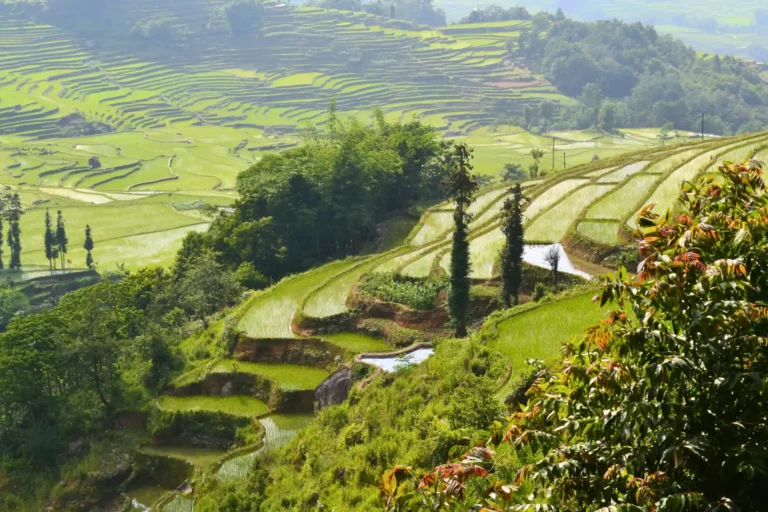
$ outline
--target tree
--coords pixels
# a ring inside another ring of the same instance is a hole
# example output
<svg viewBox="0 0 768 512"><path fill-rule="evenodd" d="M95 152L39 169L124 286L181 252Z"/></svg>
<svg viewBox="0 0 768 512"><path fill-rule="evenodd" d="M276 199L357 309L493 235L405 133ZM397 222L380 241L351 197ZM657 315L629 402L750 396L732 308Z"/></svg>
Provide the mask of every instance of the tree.
<svg viewBox="0 0 768 512"><path fill-rule="evenodd" d="M93 258L91 252L94 247L94 242L92 238L90 225L86 225L85 233L85 237L84 248L87 252L86 260L86 264L89 269L93 268Z"/></svg>
<svg viewBox="0 0 768 512"><path fill-rule="evenodd" d="M598 122L601 129L606 132L612 132L616 128L617 118L617 107L613 103L607 102L602 107L600 110Z"/></svg>
<svg viewBox="0 0 768 512"><path fill-rule="evenodd" d="M538 123L537 117L538 113L536 109L533 105L526 105L523 112L524 124L525 124L524 129L529 130Z"/></svg>
<svg viewBox="0 0 768 512"><path fill-rule="evenodd" d="M550 267L553 274L554 284L556 287L558 283L559 271L559 265L561 256L560 253L560 246L557 244L553 244L547 251L544 256L545 261Z"/></svg>
<svg viewBox="0 0 768 512"><path fill-rule="evenodd" d="M768 410L764 387L768 377L768 352L765 341L768 319L765 304L765 288L768 283L768 253L763 241L768 237L768 223L761 220L768 205L768 196L761 169L752 163L720 167L720 175L697 185L686 183L681 192L678 214L656 214L651 204L640 211L636 235L643 260L635 277L621 270L616 278L608 278L598 299L601 305L616 304L603 323L588 330L585 336L564 346L564 358L550 371L539 364L536 382L528 392L528 405L511 415L507 428L499 427L486 446L465 455L459 463L439 466L421 482L451 472L438 481L446 501L462 502L462 490L471 486L474 496L495 496L481 504L492 510L611 510L671 512L675 511L764 510L768 497ZM507 454L516 454L515 447L526 447L535 459L522 467L511 465ZM504 478L517 472L512 486Z"/></svg>
<svg viewBox="0 0 768 512"><path fill-rule="evenodd" d="M503 283L503 299L506 306L510 308L513 297L515 306L519 303L519 290L522 282L523 274L524 234L522 203L523 199L521 185L517 184L514 188L511 196L504 201L502 212L502 231L505 236L505 243L501 255L501 275Z"/></svg>
<svg viewBox="0 0 768 512"><path fill-rule="evenodd" d="M549 122L554 118L555 112L556 107L554 102L548 101L543 101L539 106L539 117L542 123L542 131L546 132L548 127Z"/></svg>
<svg viewBox="0 0 768 512"><path fill-rule="evenodd" d="M541 159L542 159L544 155L544 151L537 148L535 148L530 151L530 155L534 158L534 163L529 166L529 174L531 178L537 178L539 171L539 163Z"/></svg>
<svg viewBox="0 0 768 512"><path fill-rule="evenodd" d="M263 22L264 8L261 2L257 2L253 0L236 0L224 7L225 15L230 33L234 37L239 37L248 35L256 31L260 30Z"/></svg>
<svg viewBox="0 0 768 512"><path fill-rule="evenodd" d="M232 272L227 271L221 264L217 263L212 252L207 251L198 256L187 269L183 276L176 285L173 294L177 302L191 318L202 321L207 327L207 318L225 307L233 305L240 296L243 290Z"/></svg>
<svg viewBox="0 0 768 512"><path fill-rule="evenodd" d="M46 208L45 221L44 246L46 259L48 260L50 269L53 270L54 266L54 261L56 257L54 250L56 244L56 240L54 232L52 229L52 222L49 210Z"/></svg>
<svg viewBox="0 0 768 512"><path fill-rule="evenodd" d="M472 150L463 142L454 147L451 172L444 184L447 195L452 199L455 205L454 220L455 228L452 239L450 288L448 300L450 313L455 325L456 337L463 337L467 335L466 325L469 312L470 274L471 266L469 250L468 233L468 227L472 217L467 211L473 200L478 187L477 181L471 173L473 168L470 162L472 155Z"/></svg>
<svg viewBox="0 0 768 512"><path fill-rule="evenodd" d="M526 179L527 176L521 164L515 163L508 163L504 165L504 169L502 172L502 177L503 181L508 182L522 180Z"/></svg>
<svg viewBox="0 0 768 512"><path fill-rule="evenodd" d="M673 123L666 123L661 127L659 136L662 142L662 145L665 145L666 140L670 139L671 138L669 134L673 130L674 126Z"/></svg>
<svg viewBox="0 0 768 512"><path fill-rule="evenodd" d="M57 251L61 264L61 269L64 270L65 268L68 240L62 211L60 209L57 213L57 226L55 234L55 240Z"/></svg>
<svg viewBox="0 0 768 512"><path fill-rule="evenodd" d="M21 269L21 253L22 249L20 236L21 232L19 222L24 211L18 194L8 195L3 199L2 209L4 218L9 222L8 243L11 253L9 268L12 270L17 270Z"/></svg>

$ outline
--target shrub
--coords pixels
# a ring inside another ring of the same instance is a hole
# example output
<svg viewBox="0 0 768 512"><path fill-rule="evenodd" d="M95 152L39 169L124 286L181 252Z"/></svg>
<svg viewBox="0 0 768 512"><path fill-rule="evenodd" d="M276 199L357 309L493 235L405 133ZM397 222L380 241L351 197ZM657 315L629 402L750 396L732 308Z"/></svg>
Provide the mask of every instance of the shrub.
<svg viewBox="0 0 768 512"><path fill-rule="evenodd" d="M392 273L385 274L373 274L362 283L359 289L365 295L389 302L402 304L414 309L423 310L433 309L438 295L441 291L447 288L448 282L442 278L428 278L423 280L408 278Z"/></svg>

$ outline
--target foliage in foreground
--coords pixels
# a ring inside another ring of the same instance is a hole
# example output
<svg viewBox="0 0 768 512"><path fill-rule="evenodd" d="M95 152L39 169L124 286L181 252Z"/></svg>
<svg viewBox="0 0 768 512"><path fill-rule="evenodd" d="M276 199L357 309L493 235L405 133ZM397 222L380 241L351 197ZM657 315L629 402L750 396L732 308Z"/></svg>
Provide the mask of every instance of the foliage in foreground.
<svg viewBox="0 0 768 512"><path fill-rule="evenodd" d="M382 479L390 510L434 510L449 503L481 503L488 510L649 511L716 510L764 511L768 503L768 370L766 285L768 278L768 200L761 172L754 163L722 168L723 187L710 179L700 188L687 184L681 193L682 215L659 217L649 205L639 216L642 261L637 278L622 275L606 281L600 302L615 301L620 307L603 324L590 330L584 338L567 346L561 369L541 372L530 392L528 405L510 418L508 428L480 443L454 463L437 466L433 472L417 475L405 466L397 467ZM497 470L509 456L526 446L542 455L509 478Z"/></svg>
<svg viewBox="0 0 768 512"><path fill-rule="evenodd" d="M263 461L251 477L234 487L215 482L196 502L196 511L223 511L324 510L363 511L380 510L382 505L378 489L380 475L398 460L426 469L447 457L452 447L478 435L486 435L483 427L503 417L503 410L493 393L506 368L501 356L475 343L454 340L441 342L433 356L424 363L376 378L361 393L355 390L344 404L323 409L314 423L301 432L285 449L270 460Z"/></svg>

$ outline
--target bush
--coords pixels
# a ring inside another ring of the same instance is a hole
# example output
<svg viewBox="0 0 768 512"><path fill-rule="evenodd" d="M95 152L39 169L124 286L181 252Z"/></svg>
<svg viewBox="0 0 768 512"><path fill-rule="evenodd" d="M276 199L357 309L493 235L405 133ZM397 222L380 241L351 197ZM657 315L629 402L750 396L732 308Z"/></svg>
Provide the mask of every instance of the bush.
<svg viewBox="0 0 768 512"><path fill-rule="evenodd" d="M386 301L405 305L414 309L423 310L429 310L434 308L438 294L448 286L447 280L443 278L428 278L423 280L407 278L393 273L374 274L369 277L360 285L359 289L364 295Z"/></svg>
<svg viewBox="0 0 768 512"><path fill-rule="evenodd" d="M547 295L552 294L552 288L544 283L539 282L535 284L533 294L533 301L539 301Z"/></svg>

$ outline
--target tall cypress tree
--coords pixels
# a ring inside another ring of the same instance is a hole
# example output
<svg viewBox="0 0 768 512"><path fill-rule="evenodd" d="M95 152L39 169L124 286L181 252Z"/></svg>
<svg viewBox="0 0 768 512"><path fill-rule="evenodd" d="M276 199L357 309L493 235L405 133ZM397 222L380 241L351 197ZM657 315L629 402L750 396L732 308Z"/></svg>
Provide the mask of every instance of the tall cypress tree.
<svg viewBox="0 0 768 512"><path fill-rule="evenodd" d="M10 224L8 232L8 243L11 253L9 268L12 270L17 270L21 269L21 241L20 236L21 232L20 225L20 218L23 212L20 198L18 194L6 195L4 203L5 216Z"/></svg>
<svg viewBox="0 0 768 512"><path fill-rule="evenodd" d="M53 269L53 261L55 257L54 255L55 237L54 233L52 229L52 222L49 210L46 208L44 242L45 246L45 256L49 262L49 266L52 271Z"/></svg>
<svg viewBox="0 0 768 512"><path fill-rule="evenodd" d="M501 275L503 283L503 299L507 307L512 306L512 297L516 306L519 302L519 291L523 277L524 232L522 207L523 199L521 185L517 184L512 191L512 195L504 201L502 213L503 217L501 229L505 236L505 244L502 250L501 259Z"/></svg>
<svg viewBox="0 0 768 512"><path fill-rule="evenodd" d="M68 239L66 234L66 230L62 212L60 209L57 213L57 226L55 238L62 269L63 271L65 268Z"/></svg>
<svg viewBox="0 0 768 512"><path fill-rule="evenodd" d="M93 266L93 260L91 252L94 248L94 244L91 233L91 229L89 225L86 225L85 234L85 242L83 247L87 251L86 264L90 270Z"/></svg>
<svg viewBox="0 0 768 512"><path fill-rule="evenodd" d="M468 319L470 295L470 272L471 266L468 239L468 227L472 217L467 211L473 200L479 184L471 173L473 168L470 162L472 155L472 151L464 142L454 147L451 172L444 183L447 194L455 203L453 243L451 253L451 267L450 288L448 300L450 313L455 323L456 337L463 337L467 335L466 325Z"/></svg>

